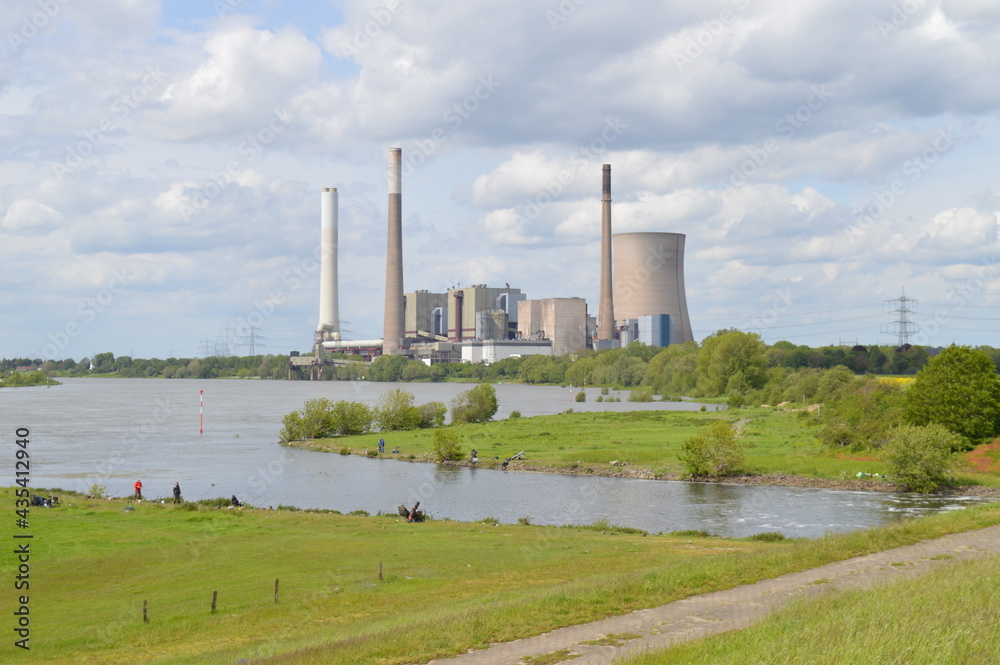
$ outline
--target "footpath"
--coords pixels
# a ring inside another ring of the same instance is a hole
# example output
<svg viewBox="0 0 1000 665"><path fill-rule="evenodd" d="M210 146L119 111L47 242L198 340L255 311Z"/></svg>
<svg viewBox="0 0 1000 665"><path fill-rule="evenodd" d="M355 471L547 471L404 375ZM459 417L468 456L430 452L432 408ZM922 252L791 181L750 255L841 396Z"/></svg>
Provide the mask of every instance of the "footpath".
<svg viewBox="0 0 1000 665"><path fill-rule="evenodd" d="M667 647L677 643L746 627L794 598L806 597L834 589L857 588L923 574L935 566L982 556L1000 554L1000 525L984 529L956 534L886 551L854 558L728 590L701 595L621 616L559 629L538 636L499 644L455 657L431 661L432 665L516 665L528 657L536 658L559 651L570 652L573 665L607 665L622 657ZM622 634L628 634L628 639L606 639L604 644L586 644Z"/></svg>

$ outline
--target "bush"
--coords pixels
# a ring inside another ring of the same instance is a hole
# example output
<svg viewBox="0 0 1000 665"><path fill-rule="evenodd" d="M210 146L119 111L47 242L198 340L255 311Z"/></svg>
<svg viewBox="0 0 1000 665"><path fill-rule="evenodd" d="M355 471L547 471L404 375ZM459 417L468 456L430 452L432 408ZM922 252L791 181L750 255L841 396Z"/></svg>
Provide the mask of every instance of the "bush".
<svg viewBox="0 0 1000 665"><path fill-rule="evenodd" d="M460 437L454 430L443 428L437 429L434 433L434 449L435 458L439 461L454 461L462 459L464 456L460 444Z"/></svg>
<svg viewBox="0 0 1000 665"><path fill-rule="evenodd" d="M649 402L653 401L653 387L642 387L630 391L628 399L629 402Z"/></svg>
<svg viewBox="0 0 1000 665"><path fill-rule="evenodd" d="M509 419L517 419L523 416L519 410L514 410L509 414Z"/></svg>
<svg viewBox="0 0 1000 665"><path fill-rule="evenodd" d="M586 400L586 395L585 391L581 390L574 396L574 400L577 402L585 402Z"/></svg>
<svg viewBox="0 0 1000 665"><path fill-rule="evenodd" d="M745 456L744 445L739 441L735 427L730 423L719 421L712 424L684 443L679 458L684 464L690 477L720 477L737 475L743 472L745 465Z"/></svg>
<svg viewBox="0 0 1000 665"><path fill-rule="evenodd" d="M398 388L385 392L379 399L375 411L374 419L380 430L386 431L415 430L420 422L420 414L418 410L413 404L414 398L413 394Z"/></svg>
<svg viewBox="0 0 1000 665"><path fill-rule="evenodd" d="M441 427L444 423L447 408L443 402L429 402L415 407L418 413L418 420L417 425L420 429Z"/></svg>
<svg viewBox="0 0 1000 665"><path fill-rule="evenodd" d="M934 491L942 485L952 482L952 473L958 468L958 458L953 451L959 449L963 443L963 438L947 429L943 425L932 424L924 426L900 426L891 431L885 454L890 471L902 488L911 491L925 493Z"/></svg>
<svg viewBox="0 0 1000 665"><path fill-rule="evenodd" d="M495 390L490 384L481 384L469 390L458 395L452 402L451 410L453 423L480 423L489 421L499 408Z"/></svg>

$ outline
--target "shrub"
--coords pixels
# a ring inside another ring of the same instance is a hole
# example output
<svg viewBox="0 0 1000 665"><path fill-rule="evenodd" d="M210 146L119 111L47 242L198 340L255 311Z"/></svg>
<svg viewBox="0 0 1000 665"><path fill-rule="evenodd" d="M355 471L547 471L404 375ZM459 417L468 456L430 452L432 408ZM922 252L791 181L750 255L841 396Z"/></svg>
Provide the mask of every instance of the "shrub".
<svg viewBox="0 0 1000 665"><path fill-rule="evenodd" d="M653 391L652 387L642 387L630 391L628 399L629 402L649 402L653 401Z"/></svg>
<svg viewBox="0 0 1000 665"><path fill-rule="evenodd" d="M418 420L417 425L420 429L441 427L444 423L447 408L443 402L429 402L415 407L418 413Z"/></svg>
<svg viewBox="0 0 1000 665"><path fill-rule="evenodd" d="M374 419L380 430L387 431L413 430L417 428L421 419L420 411L413 405L414 395L398 387L383 394L379 399L375 411Z"/></svg>
<svg viewBox="0 0 1000 665"><path fill-rule="evenodd" d="M585 402L586 400L586 395L585 391L581 390L574 396L574 400L577 402Z"/></svg>
<svg viewBox="0 0 1000 665"><path fill-rule="evenodd" d="M434 450L435 458L439 461L453 461L462 459L464 455L461 448L459 435L453 430L445 428L441 428L434 431Z"/></svg>
<svg viewBox="0 0 1000 665"><path fill-rule="evenodd" d="M510 413L509 418L511 420L519 418L523 416L519 410L514 410Z"/></svg>
<svg viewBox="0 0 1000 665"><path fill-rule="evenodd" d="M745 464L745 446L739 441L735 427L730 423L719 421L712 424L684 443L679 458L684 464L689 476L720 477L735 475L743 472Z"/></svg>
<svg viewBox="0 0 1000 665"><path fill-rule="evenodd" d="M518 518L518 523L521 525L527 526L531 525L531 521L530 517L526 516L523 516Z"/></svg>
<svg viewBox="0 0 1000 665"><path fill-rule="evenodd" d="M87 496L95 498L104 498L107 494L107 488L104 484L94 483L88 491Z"/></svg>
<svg viewBox="0 0 1000 665"><path fill-rule="evenodd" d="M495 390L490 384L481 384L469 390L458 395L452 402L451 414L453 423L480 423L489 421L499 408Z"/></svg>
<svg viewBox="0 0 1000 665"><path fill-rule="evenodd" d="M891 431L885 451L886 460L898 483L906 490L925 493L934 491L944 484L951 482L953 473L958 467L958 458L953 451L961 448L964 439L938 423L924 426L900 426Z"/></svg>

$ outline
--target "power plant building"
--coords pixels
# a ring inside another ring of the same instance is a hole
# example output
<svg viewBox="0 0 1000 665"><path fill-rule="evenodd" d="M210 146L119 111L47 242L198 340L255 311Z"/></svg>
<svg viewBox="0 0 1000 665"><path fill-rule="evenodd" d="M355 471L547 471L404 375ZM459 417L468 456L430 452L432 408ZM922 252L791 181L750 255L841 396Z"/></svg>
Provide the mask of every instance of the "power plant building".
<svg viewBox="0 0 1000 665"><path fill-rule="evenodd" d="M590 337L588 326L587 304L583 298L573 297L569 298L552 298L536 300L529 300L519 303L519 337L532 340L552 340L552 355L557 356L587 348Z"/></svg>
<svg viewBox="0 0 1000 665"><path fill-rule="evenodd" d="M620 327L627 326L630 319L638 321L642 317L668 315L668 319L657 319L659 328L654 336L652 319L648 325L650 338L667 339L671 343L683 343L694 339L687 308L683 269L685 234L660 232L616 233L612 238L615 263L613 296L615 314ZM663 324L667 326L666 335L662 329Z"/></svg>
<svg viewBox="0 0 1000 665"><path fill-rule="evenodd" d="M484 333L491 339L511 339L515 337L519 322L518 304L527 298L519 289L507 287L501 288L479 284L468 287L449 289L447 293L448 310L447 329L447 338L457 342L469 339L484 339L480 335ZM478 316L481 311L502 310L506 315L506 324L499 323L503 319L497 314L491 314L489 318L498 324L490 323L488 329L484 329L484 321ZM477 328L477 317L479 324Z"/></svg>
<svg viewBox="0 0 1000 665"><path fill-rule="evenodd" d="M448 293L433 293L427 290L419 290L404 296L405 303L404 307L405 337L409 339L417 339L421 338L442 340L447 339L448 303Z"/></svg>

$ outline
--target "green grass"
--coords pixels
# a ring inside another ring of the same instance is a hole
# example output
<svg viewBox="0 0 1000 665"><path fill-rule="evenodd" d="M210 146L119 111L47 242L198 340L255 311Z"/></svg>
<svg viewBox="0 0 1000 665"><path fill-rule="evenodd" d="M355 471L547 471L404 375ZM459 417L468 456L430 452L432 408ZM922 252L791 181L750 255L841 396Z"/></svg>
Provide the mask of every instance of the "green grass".
<svg viewBox="0 0 1000 665"><path fill-rule="evenodd" d="M993 556L965 562L951 562L917 579L898 581L868 590L835 591L807 600L800 600L749 628L623 661L623 665L657 665L695 663L726 665L809 663L813 665L873 665L921 663L940 665L960 665L996 662L1000 651L1000 626L995 599L1000 595L1000 558Z"/></svg>
<svg viewBox="0 0 1000 665"><path fill-rule="evenodd" d="M167 504L142 503L124 512L125 501L94 500L63 494L63 507L31 510L32 650L17 657L28 663L159 663L171 665L229 663L248 658L255 663L403 663L427 660L630 611L953 532L1000 523L1000 505L985 505L867 531L808 540L769 542L632 533L622 530L429 521L412 525L395 516L352 516L310 512L210 509L187 510ZM16 563L10 555L0 558L0 576L11 581ZM2 489L0 499L13 507L13 489ZM142 601L148 601L150 623L141 623ZM210 613L212 592L218 591L218 612ZM279 579L279 603L273 603L275 579Z"/></svg>
<svg viewBox="0 0 1000 665"><path fill-rule="evenodd" d="M800 417L799 412L773 408L756 408L714 412L662 411L569 413L492 422L483 424L455 426L465 455L473 448L479 452L480 467L497 467L503 459L523 450L526 458L517 464L540 470L562 469L598 473L632 467L652 470L656 475L683 474L684 468L677 456L684 442L701 428L718 419L741 423L742 439L748 446L747 457L751 470L757 473L775 473L825 478L854 478L858 472L885 474L888 467L871 454L855 455L830 449L815 438L816 425L813 417ZM424 461L433 459L433 431L418 430L320 440L306 445L312 449L339 452L345 449L358 454L377 448L378 439L385 436L388 449L398 446L401 454L384 456Z"/></svg>

